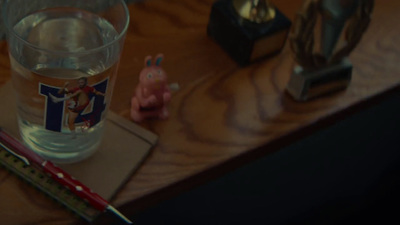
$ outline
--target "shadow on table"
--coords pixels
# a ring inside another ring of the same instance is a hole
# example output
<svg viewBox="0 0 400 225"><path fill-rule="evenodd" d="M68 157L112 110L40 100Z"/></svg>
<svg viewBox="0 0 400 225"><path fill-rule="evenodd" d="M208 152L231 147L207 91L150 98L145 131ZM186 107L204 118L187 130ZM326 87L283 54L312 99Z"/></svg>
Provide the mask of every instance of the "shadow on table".
<svg viewBox="0 0 400 225"><path fill-rule="evenodd" d="M137 214L134 218L134 222L139 225L186 224L195 225L266 224L270 225L309 224L360 224L364 223L387 224L399 224L400 220L397 215L399 211L400 165L400 92L393 95L377 105L350 116L346 119L277 152L231 172L222 177Z"/></svg>

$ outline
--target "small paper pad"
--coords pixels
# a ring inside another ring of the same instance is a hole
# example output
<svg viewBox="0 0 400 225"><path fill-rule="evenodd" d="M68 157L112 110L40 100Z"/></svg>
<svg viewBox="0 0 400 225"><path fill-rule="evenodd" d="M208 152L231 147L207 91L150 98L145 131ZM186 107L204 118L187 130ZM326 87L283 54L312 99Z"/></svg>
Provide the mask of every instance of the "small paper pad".
<svg viewBox="0 0 400 225"><path fill-rule="evenodd" d="M107 200L110 200L138 167L148 154L156 143L158 139L156 135L125 119L110 111L107 116L105 131L100 148L89 158L83 161L72 164L63 164L57 165ZM17 122L15 97L11 82L9 82L0 88L0 126L10 134L20 139Z"/></svg>

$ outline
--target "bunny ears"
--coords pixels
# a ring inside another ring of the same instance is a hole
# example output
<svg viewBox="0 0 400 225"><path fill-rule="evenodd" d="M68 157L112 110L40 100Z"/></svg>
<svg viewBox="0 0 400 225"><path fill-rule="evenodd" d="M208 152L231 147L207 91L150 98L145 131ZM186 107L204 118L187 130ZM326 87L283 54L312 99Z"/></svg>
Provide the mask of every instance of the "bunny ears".
<svg viewBox="0 0 400 225"><path fill-rule="evenodd" d="M163 54L159 53L161 54L157 54L155 61L155 65L157 66L161 66L160 65L164 57ZM150 56L146 56L145 59L145 66L149 67L152 66L152 57Z"/></svg>

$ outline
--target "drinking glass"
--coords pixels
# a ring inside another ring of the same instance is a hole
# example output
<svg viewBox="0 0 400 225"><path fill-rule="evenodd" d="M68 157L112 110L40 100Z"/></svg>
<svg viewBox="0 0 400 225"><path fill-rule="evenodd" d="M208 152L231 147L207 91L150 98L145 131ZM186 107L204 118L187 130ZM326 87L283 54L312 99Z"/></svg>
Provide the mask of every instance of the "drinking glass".
<svg viewBox="0 0 400 225"><path fill-rule="evenodd" d="M12 75L12 81L16 96L19 131L23 140L31 149L45 158L58 163L70 163L82 160L93 154L101 143L105 119L109 106L117 73L119 61L129 21L129 12L124 0L5 0L2 9L3 20L5 24Z"/></svg>

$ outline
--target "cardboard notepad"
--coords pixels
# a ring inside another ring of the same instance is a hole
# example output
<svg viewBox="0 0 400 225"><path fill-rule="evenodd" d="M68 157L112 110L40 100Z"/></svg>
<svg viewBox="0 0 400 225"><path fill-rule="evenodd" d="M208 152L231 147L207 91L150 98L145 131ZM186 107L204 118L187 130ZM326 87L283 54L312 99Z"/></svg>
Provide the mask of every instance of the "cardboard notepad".
<svg viewBox="0 0 400 225"><path fill-rule="evenodd" d="M103 137L101 146L94 155L84 161L72 164L62 164L58 165L77 179L102 196L105 200L110 200L138 167L148 154L157 141L158 137L149 131L142 128L132 122L121 117L110 111L109 111L106 121L106 129ZM16 108L15 97L11 82L0 88L0 105L2 106L0 110L0 126L10 134L20 139L17 123Z"/></svg>

